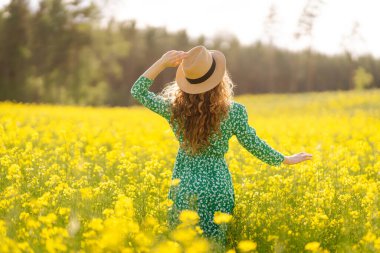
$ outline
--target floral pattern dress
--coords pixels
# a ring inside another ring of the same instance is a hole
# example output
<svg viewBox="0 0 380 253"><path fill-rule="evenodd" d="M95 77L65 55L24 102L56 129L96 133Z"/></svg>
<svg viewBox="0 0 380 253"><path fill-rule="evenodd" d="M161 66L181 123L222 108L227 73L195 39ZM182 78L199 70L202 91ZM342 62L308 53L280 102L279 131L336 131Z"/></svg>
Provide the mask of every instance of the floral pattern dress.
<svg viewBox="0 0 380 253"><path fill-rule="evenodd" d="M174 228L179 222L178 216L181 210L188 209L197 211L200 218L199 224L205 236L214 239L222 245L226 244L226 226L221 226L213 222L214 214L217 211L232 214L235 203L235 198L233 185L230 173L224 156L229 147L229 139L235 134L239 143L253 155L269 165L278 166L284 161L284 155L274 149L256 135L255 129L248 124L248 115L245 106L239 103L233 101L227 118L222 121L220 126L222 134L222 138L216 135L210 137L211 144L207 148L202 154L194 155L189 155L181 148L178 149L171 180L180 179L179 185L170 187L168 198L174 201L173 205L168 212L168 223L170 228ZM165 118L170 125L174 132L177 127L170 124L170 102L162 97L148 90L154 81L144 76L140 76L131 88L131 93L133 97L146 107ZM182 143L182 134L177 140Z"/></svg>

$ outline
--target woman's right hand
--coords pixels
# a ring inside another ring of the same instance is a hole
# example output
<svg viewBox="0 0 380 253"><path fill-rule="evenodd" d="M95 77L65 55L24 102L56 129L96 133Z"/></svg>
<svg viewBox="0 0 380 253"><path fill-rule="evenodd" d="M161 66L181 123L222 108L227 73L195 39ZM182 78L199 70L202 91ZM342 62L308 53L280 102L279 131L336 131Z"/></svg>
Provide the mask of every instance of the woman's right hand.
<svg viewBox="0 0 380 253"><path fill-rule="evenodd" d="M188 52L172 50L171 50L162 55L162 56L159 60L161 64L164 68L171 67L178 67L182 60L188 56Z"/></svg>
<svg viewBox="0 0 380 253"><path fill-rule="evenodd" d="M289 165L296 164L304 161L309 160L312 158L312 155L305 152L303 152L289 156L285 156L283 163Z"/></svg>
<svg viewBox="0 0 380 253"><path fill-rule="evenodd" d="M181 51L172 50L167 52L150 67L141 75L153 80L166 68L169 67L176 67L181 63L182 59L186 58L189 54L187 52Z"/></svg>

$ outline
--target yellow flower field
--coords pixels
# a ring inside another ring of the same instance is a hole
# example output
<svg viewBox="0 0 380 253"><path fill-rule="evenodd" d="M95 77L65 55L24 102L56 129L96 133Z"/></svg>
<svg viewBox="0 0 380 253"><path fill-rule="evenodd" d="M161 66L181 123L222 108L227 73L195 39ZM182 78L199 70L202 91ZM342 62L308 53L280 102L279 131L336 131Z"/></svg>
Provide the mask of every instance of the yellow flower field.
<svg viewBox="0 0 380 253"><path fill-rule="evenodd" d="M213 243L203 238L197 213L186 209L181 215L181 224L173 231L167 230L166 211L173 204L166 199L169 188L181 184L177 180L171 184L170 177L179 145L166 121L158 115L138 105L128 108L102 108L21 104L2 102L0 109L0 252L212 252ZM236 97L236 101L246 105L249 115L249 121L259 136L286 156L303 151L313 154L313 160L290 166L271 167L261 162L240 146L235 136L230 141L230 149L225 157L232 173L236 197L236 205L233 218L219 212L214 219L222 226L228 226L228 252L380 252L380 90L330 92L283 95L248 95Z"/></svg>

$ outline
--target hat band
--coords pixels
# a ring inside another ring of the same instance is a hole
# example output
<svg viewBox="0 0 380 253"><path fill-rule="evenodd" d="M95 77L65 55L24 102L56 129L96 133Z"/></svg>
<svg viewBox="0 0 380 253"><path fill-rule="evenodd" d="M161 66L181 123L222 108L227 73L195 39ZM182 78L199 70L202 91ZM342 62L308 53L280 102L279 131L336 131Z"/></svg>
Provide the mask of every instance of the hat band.
<svg viewBox="0 0 380 253"><path fill-rule="evenodd" d="M201 83L205 81L212 75L215 70L216 64L214 57L212 57L213 62L212 63L211 67L210 68L207 72L206 74L205 74L201 77L196 79L192 79L186 78L188 82L192 84L196 84Z"/></svg>

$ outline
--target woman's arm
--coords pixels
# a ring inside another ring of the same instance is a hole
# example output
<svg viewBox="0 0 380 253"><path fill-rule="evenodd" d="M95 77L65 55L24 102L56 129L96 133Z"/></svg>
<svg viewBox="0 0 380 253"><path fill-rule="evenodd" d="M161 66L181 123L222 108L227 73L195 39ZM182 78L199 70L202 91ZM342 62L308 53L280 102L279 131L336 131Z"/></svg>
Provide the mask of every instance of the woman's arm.
<svg viewBox="0 0 380 253"><path fill-rule="evenodd" d="M252 154L264 162L270 165L274 166L278 166L282 163L289 165L298 163L312 158L312 155L304 152L290 156L285 156L279 152L274 149L256 135L255 129L248 124L248 115L245 107L239 104L238 103L237 113L238 117L235 121L234 132L240 144Z"/></svg>
<svg viewBox="0 0 380 253"><path fill-rule="evenodd" d="M285 156L268 145L265 141L261 139L257 136L256 131L253 127L249 125L248 120L248 115L245 107L241 104L235 103L237 106L236 111L237 109L234 127L234 132L240 144L248 151L253 155L258 158L262 161L272 166L278 166L285 160Z"/></svg>
<svg viewBox="0 0 380 253"><path fill-rule="evenodd" d="M183 58L188 54L181 51L175 51L173 50L166 53L141 75L133 85L131 89L131 95L143 105L154 112L162 116L169 121L170 115L170 102L166 100L161 96L160 96L148 90L152 84L157 75L162 72L165 68L170 67L174 67L178 65Z"/></svg>

